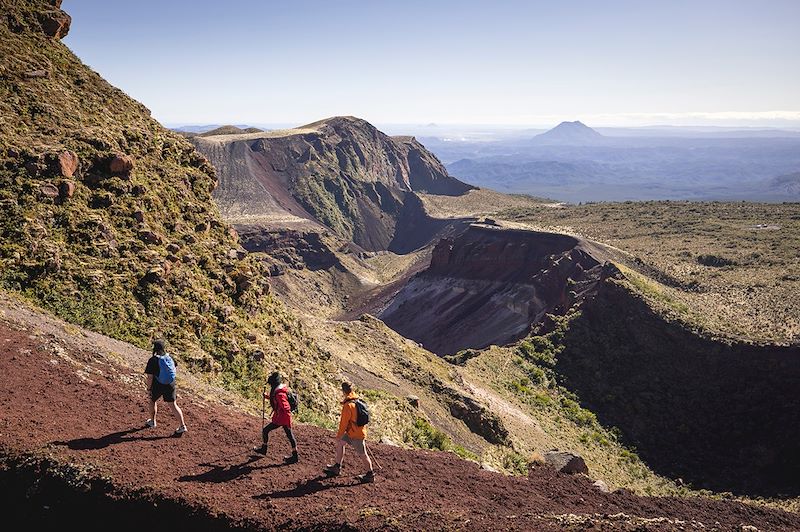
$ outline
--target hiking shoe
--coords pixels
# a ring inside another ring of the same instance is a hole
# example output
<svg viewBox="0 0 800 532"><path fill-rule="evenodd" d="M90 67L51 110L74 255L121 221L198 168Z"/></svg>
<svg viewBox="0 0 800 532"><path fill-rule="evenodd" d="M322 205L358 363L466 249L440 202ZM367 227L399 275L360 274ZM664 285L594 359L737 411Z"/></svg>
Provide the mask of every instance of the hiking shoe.
<svg viewBox="0 0 800 532"><path fill-rule="evenodd" d="M184 434L188 430L186 426L184 425L179 426L174 432L175 435L180 435Z"/></svg>
<svg viewBox="0 0 800 532"><path fill-rule="evenodd" d="M156 422L152 419L147 419L145 422L145 426L149 428L155 428L156 426Z"/></svg>
<svg viewBox="0 0 800 532"><path fill-rule="evenodd" d="M299 459L298 453L297 452L293 452L292 454L283 458L285 464L293 464L298 463Z"/></svg>
<svg viewBox="0 0 800 532"><path fill-rule="evenodd" d="M336 463L337 464L330 464L326 465L324 469L323 468L324 473L330 476L337 476L340 474L341 468L340 464Z"/></svg>
<svg viewBox="0 0 800 532"><path fill-rule="evenodd" d="M260 446L253 447L252 451L258 454L265 455L267 454L267 450L268 448L266 444L263 444Z"/></svg>
<svg viewBox="0 0 800 532"><path fill-rule="evenodd" d="M373 483L375 479L374 471L371 470L364 474L358 476L359 481L363 483Z"/></svg>

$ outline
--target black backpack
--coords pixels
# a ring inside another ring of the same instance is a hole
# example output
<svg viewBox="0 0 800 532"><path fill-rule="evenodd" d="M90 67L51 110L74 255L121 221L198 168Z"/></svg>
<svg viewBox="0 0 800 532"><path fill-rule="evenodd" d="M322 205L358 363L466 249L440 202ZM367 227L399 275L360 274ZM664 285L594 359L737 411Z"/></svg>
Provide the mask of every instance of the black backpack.
<svg viewBox="0 0 800 532"><path fill-rule="evenodd" d="M298 397L296 393L291 389L287 389L287 399L289 403L291 412L297 412L299 405Z"/></svg>
<svg viewBox="0 0 800 532"><path fill-rule="evenodd" d="M370 416L367 404L363 400L359 398L360 399L352 399L356 407L356 419L355 424L360 427L367 425L369 421Z"/></svg>

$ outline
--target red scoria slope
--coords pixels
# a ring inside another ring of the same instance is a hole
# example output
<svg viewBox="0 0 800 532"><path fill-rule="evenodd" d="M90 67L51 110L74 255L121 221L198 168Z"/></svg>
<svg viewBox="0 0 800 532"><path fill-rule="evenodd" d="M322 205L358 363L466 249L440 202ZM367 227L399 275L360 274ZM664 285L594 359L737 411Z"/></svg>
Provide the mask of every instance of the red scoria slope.
<svg viewBox="0 0 800 532"><path fill-rule="evenodd" d="M404 450L386 445L371 445L380 468L376 484L357 484L353 457L346 461L346 474L336 479L321 479L318 473L332 452L331 432L303 424L296 428L302 459L298 465L282 466L279 459L288 449L283 435L276 432L269 457L256 459L247 451L257 440L261 419L212 398L209 387L184 374L182 389L199 390L179 394L190 431L181 438L169 437L176 423L162 410L157 429L143 429L145 392L140 375L148 354L128 345L70 326L13 302L4 295L0 299L0 511L5 527L14 518L40 529L81 523L81 529L177 529L247 528L252 529L420 529L613 530L672 530L676 529L737 530L746 525L769 531L800 529L799 515L732 502L697 498L646 498L619 491L607 495L594 489L587 477L562 475L544 467L533 470L528 478L509 477L481 469L448 453Z"/></svg>

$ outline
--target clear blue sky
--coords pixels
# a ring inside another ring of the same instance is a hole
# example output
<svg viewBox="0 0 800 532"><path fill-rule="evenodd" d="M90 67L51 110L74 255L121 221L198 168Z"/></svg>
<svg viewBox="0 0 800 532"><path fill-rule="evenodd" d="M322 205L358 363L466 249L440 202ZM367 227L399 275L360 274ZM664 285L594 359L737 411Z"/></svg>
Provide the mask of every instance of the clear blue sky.
<svg viewBox="0 0 800 532"><path fill-rule="evenodd" d="M165 124L212 123L303 123L334 115L356 115L376 123L457 123L550 126L564 119L580 119L592 125L627 125L661 123L800 125L800 0L537 1L225 0L65 0L62 6L74 19L65 43L89 66L152 110L154 116Z"/></svg>

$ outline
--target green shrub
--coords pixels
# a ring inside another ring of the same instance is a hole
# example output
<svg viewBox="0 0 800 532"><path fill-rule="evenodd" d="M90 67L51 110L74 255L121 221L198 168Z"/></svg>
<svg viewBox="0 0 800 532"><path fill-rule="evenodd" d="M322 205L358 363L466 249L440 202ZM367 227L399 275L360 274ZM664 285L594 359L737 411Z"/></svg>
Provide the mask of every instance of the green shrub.
<svg viewBox="0 0 800 532"><path fill-rule="evenodd" d="M428 449L433 449L445 451L451 449L452 443L447 434L431 425L428 421L422 418L417 418L412 427L406 434L405 440L417 447Z"/></svg>
<svg viewBox="0 0 800 532"><path fill-rule="evenodd" d="M527 475L529 467L528 460L522 455L514 451L509 451L503 455L502 462L503 468L515 474L522 475Z"/></svg>

